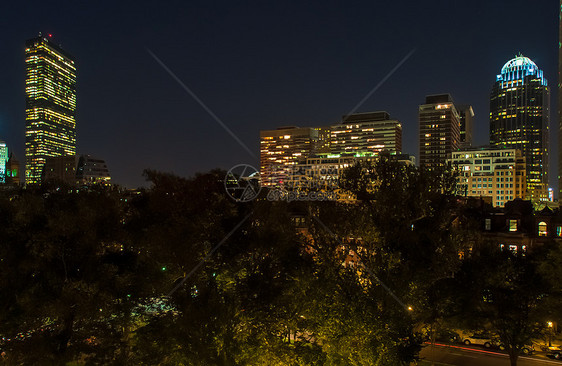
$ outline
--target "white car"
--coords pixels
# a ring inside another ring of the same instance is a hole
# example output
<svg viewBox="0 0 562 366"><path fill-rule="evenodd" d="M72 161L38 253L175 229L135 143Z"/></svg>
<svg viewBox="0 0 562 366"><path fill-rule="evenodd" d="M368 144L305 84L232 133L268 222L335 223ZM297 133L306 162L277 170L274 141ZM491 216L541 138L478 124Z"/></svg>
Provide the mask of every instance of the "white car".
<svg viewBox="0 0 562 366"><path fill-rule="evenodd" d="M497 347L499 343L490 336L485 334L473 334L473 335L466 337L466 336L462 338L462 342L466 345L471 345L471 344L484 346L486 348Z"/></svg>

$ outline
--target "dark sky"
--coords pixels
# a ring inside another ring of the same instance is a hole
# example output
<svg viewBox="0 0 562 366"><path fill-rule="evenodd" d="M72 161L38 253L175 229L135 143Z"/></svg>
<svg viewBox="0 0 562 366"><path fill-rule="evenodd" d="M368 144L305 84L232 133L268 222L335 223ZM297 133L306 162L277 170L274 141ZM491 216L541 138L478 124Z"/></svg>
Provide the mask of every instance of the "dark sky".
<svg viewBox="0 0 562 366"><path fill-rule="evenodd" d="M150 168L188 176L217 167L227 169L239 163L259 164L259 160L249 154L147 53L149 48L248 146L259 156L259 130L286 125L313 126L335 123L348 112L401 60L415 47L416 51L357 111L386 110L404 124L403 151L418 155L417 108L427 94L450 92L457 103L473 104L476 115L475 131L477 144L488 143L489 92L503 64L520 52L534 60L544 72L551 88L557 85L558 5L557 0L451 1L427 1L306 2L298 1L224 1L47 2L19 1L1 5L0 40L3 52L0 62L0 136L24 162L24 41L41 33L53 33L53 40L76 57L78 73L78 153L87 153L106 159L115 183L131 187L143 186L142 169ZM556 129L551 129L551 183L555 178ZM551 126L556 126L556 87L551 94Z"/></svg>

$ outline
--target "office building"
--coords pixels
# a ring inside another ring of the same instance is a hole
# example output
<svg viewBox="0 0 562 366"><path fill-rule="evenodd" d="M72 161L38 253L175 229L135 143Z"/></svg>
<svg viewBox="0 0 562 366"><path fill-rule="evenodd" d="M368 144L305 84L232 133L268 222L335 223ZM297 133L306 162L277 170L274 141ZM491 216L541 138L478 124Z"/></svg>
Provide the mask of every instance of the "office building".
<svg viewBox="0 0 562 366"><path fill-rule="evenodd" d="M474 148L453 152L450 161L453 166L459 172L457 187L458 194L462 196L487 198L494 207L503 207L506 202L519 198L524 199L526 195L526 162L520 151L515 149L505 149L494 147L486 147L482 148Z"/></svg>
<svg viewBox="0 0 562 366"><path fill-rule="evenodd" d="M6 183L6 169L8 158L8 148L5 142L4 141L0 141L0 183Z"/></svg>
<svg viewBox="0 0 562 366"><path fill-rule="evenodd" d="M420 165L430 169L445 165L447 159L451 158L451 153L458 150L460 146L460 114L450 94L439 94L426 96L425 104L419 106L419 155Z"/></svg>
<svg viewBox="0 0 562 366"><path fill-rule="evenodd" d="M558 192L558 199L562 198L562 194L560 194L562 191L562 0L560 0L559 13L559 41L558 64L558 116L559 122L558 127L559 131L558 138L558 183L559 187Z"/></svg>
<svg viewBox="0 0 562 366"><path fill-rule="evenodd" d="M81 155L78 161L76 172L76 178L77 182L81 185L102 184L110 184L111 178L108 167L104 160L87 155Z"/></svg>
<svg viewBox="0 0 562 366"><path fill-rule="evenodd" d="M526 161L526 170L527 187L530 198L534 201L548 200L548 146L549 124L549 88L542 72L533 61L526 57L520 55L505 63L497 77L490 96L490 144L497 147L520 150Z"/></svg>
<svg viewBox="0 0 562 366"><path fill-rule="evenodd" d="M314 128L308 127L303 128L295 127L282 127L275 130L260 131L260 177L262 186L280 186L284 185L293 165L297 164L298 160L304 160L316 150L319 136L319 130Z"/></svg>
<svg viewBox="0 0 562 366"><path fill-rule="evenodd" d="M104 160L87 155L68 155L64 156L48 158L44 166L42 181L45 182L51 181L58 182L62 182L70 186L80 186L96 184L110 184L111 178L108 167Z"/></svg>
<svg viewBox="0 0 562 366"><path fill-rule="evenodd" d="M460 148L463 149L472 147L473 139L473 125L474 111L471 105L458 105L457 108L459 113L460 121Z"/></svg>
<svg viewBox="0 0 562 366"><path fill-rule="evenodd" d="M40 36L26 41L25 58L26 128L25 133L25 180L26 184L40 183L44 165L48 158L75 154L76 150L76 69L73 57L50 39Z"/></svg>
<svg viewBox="0 0 562 366"><path fill-rule="evenodd" d="M47 158L43 168L41 182L46 182L53 181L57 183L64 183L71 186L75 186L77 183L76 175L79 156L77 155L64 155L66 156L52 157Z"/></svg>
<svg viewBox="0 0 562 366"><path fill-rule="evenodd" d="M390 114L384 111L375 112L360 113L343 116L341 124L331 125L330 151L335 154L356 153L378 153L384 150L389 152L400 153L402 150L402 127L400 121L390 119Z"/></svg>
<svg viewBox="0 0 562 366"><path fill-rule="evenodd" d="M400 153L400 154L384 152L378 153L363 153L323 154L314 154L292 166L287 180L289 188L297 190L305 188L313 190L336 191L339 187L340 178L344 170L358 163L370 162L375 165L376 161L384 156L391 162L399 163L408 166L415 166L415 157L407 154Z"/></svg>

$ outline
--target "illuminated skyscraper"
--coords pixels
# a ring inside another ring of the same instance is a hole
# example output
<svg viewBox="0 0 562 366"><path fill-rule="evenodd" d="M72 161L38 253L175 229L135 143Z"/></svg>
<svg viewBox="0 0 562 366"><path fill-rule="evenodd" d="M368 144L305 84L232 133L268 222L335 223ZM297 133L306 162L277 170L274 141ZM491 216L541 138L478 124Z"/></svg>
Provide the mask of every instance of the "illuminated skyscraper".
<svg viewBox="0 0 562 366"><path fill-rule="evenodd" d="M558 109L559 125L558 154L558 167L559 201L561 197L562 199L562 194L560 194L562 191L562 130L562 0L560 0L559 15L559 42L558 67L559 65L558 74Z"/></svg>
<svg viewBox="0 0 562 366"><path fill-rule="evenodd" d="M275 130L260 131L260 177L262 186L277 186L285 184L288 177L293 167L298 161L306 159L317 147L319 130L315 128L282 127Z"/></svg>
<svg viewBox="0 0 562 366"><path fill-rule="evenodd" d="M542 72L533 61L526 57L520 55L506 62L497 78L491 93L490 102L490 143L494 146L520 150L525 158L527 170L526 174L528 194L535 201L548 199L548 140L549 118L549 88Z"/></svg>
<svg viewBox="0 0 562 366"><path fill-rule="evenodd" d="M40 183L44 164L47 158L76 154L76 70L73 57L63 50L49 39L41 36L26 41L25 57L26 68L26 141L25 180L26 184Z"/></svg>
<svg viewBox="0 0 562 366"><path fill-rule="evenodd" d="M451 158L451 154L459 148L460 144L460 114L450 94L439 94L426 96L425 104L419 106L419 154L420 165L430 168L434 168L445 165L447 159Z"/></svg>
<svg viewBox="0 0 562 366"><path fill-rule="evenodd" d="M354 153L378 153L384 150L390 152L401 153L402 147L402 127L400 122L396 120L391 120L388 112L382 111L374 112L360 113L343 116L343 120L341 124L331 125L331 137L330 144L331 152L335 154Z"/></svg>
<svg viewBox="0 0 562 366"><path fill-rule="evenodd" d="M5 142L4 141L0 141L0 183L5 183L6 181L6 166L8 159L8 148Z"/></svg>

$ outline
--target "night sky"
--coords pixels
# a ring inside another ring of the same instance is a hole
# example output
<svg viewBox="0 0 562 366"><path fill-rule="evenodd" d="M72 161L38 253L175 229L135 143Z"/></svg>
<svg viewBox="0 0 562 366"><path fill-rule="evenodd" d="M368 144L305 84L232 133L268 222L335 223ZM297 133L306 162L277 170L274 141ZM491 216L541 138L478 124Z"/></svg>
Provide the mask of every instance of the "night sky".
<svg viewBox="0 0 562 366"><path fill-rule="evenodd" d="M337 123L399 62L414 48L413 54L356 112L385 110L403 123L403 151L418 156L417 108L427 94L451 93L456 103L473 104L475 112L475 144L488 144L489 92L503 64L520 52L533 60L543 70L551 88L551 184L555 184L558 9L558 0L520 1L432 1L309 2L182 1L178 2L143 1L127 2L45 2L21 1L1 5L0 41L2 45L0 96L0 139L5 140L24 165L24 41L41 33L54 35L52 39L75 57L77 65L77 151L106 159L114 182L129 187L146 185L141 172L147 168L188 176L215 168L228 169L239 162L259 166L259 131L288 125L319 126ZM250 155L151 57L149 50L162 60L255 154Z"/></svg>

